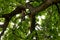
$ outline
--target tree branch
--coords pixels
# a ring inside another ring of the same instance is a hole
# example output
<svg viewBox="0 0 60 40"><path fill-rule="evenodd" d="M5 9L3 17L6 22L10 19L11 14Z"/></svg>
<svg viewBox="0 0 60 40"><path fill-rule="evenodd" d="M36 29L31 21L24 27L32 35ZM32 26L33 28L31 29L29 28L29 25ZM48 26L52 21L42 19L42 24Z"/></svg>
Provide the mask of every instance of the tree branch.
<svg viewBox="0 0 60 40"><path fill-rule="evenodd" d="M60 0L46 0L46 1L42 3L39 7L34 8L34 10L32 10L33 15L34 14L37 14L37 12L40 12L44 10L50 6L56 3L59 3L60 1ZM33 8L32 5L31 8Z"/></svg>
<svg viewBox="0 0 60 40"><path fill-rule="evenodd" d="M3 25L0 25L2 29L3 27L3 30L0 35L0 39L1 37L4 33L4 32L6 29L9 23L9 22L13 16L17 14L22 12L22 10L25 11L25 7L21 6L18 6L15 10L8 14L4 14L1 16L5 18L5 21Z"/></svg>
<svg viewBox="0 0 60 40"><path fill-rule="evenodd" d="M35 15L31 15L30 18L31 22L31 26L30 29L31 33L35 30L35 26L36 20Z"/></svg>
<svg viewBox="0 0 60 40"><path fill-rule="evenodd" d="M15 10L8 14L4 14L1 16L0 17L4 17L5 19L4 25L0 26L3 28L2 34L1 32L0 37L4 34L4 32L6 29L11 18L15 15L22 12L23 9L25 11L26 8L29 8L31 12L31 16L30 14L31 18L31 28L32 30L30 31L34 30L35 26L35 16L34 15L38 13L36 12L40 12L44 10L50 6L56 3L59 3L60 1L60 0L46 0L45 2L40 5L40 6L35 8L33 7L29 4L28 3L27 7L21 6L23 5L18 6ZM33 21L34 18L34 23Z"/></svg>
<svg viewBox="0 0 60 40"><path fill-rule="evenodd" d="M60 1L60 0L45 0L47 1L43 1L45 2L43 3L38 7L34 8L32 5L28 4L27 6L30 10L31 12L30 16L31 20L30 18L31 22L31 26L30 28L31 34L35 29L35 14L36 16L37 12L40 12L46 9L50 6L56 3L59 3Z"/></svg>

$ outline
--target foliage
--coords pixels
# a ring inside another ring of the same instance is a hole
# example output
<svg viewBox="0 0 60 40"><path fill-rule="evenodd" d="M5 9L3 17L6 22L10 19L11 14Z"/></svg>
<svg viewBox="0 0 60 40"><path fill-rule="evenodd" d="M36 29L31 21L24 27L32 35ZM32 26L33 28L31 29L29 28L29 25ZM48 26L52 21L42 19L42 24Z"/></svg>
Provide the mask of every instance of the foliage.
<svg viewBox="0 0 60 40"><path fill-rule="evenodd" d="M29 33L30 30L31 22L30 22L30 19L29 16L25 16L25 20L21 22L21 14L17 14L12 17L8 25L8 27L7 27L6 31L4 32L4 35L1 37L2 38L2 40L33 40L33 39L37 39L37 40L60 40L60 14L58 13L58 10L57 8L56 5L49 6L47 9L45 9L44 11L38 12L37 13L35 17L36 18L36 23L37 25L36 25L35 30L32 33ZM21 5L24 5L25 6L26 5L26 2L25 2L26 0L0 0L0 16L4 14L7 14L13 11L17 6L21 4ZM37 7L40 6L42 2L45 0L42 0L40 1L38 0L36 1L34 0L34 2L31 2L31 5L33 5L33 7ZM4 18L0 18L0 22L4 22L5 20ZM45 16L45 18L42 17L43 14ZM2 31L2 29L0 28L0 31ZM25 13L28 14L28 13ZM39 26L37 27L37 26ZM60 5L59 5L60 6ZM29 10L30 11L30 10ZM28 11L27 11L28 12ZM40 18L39 18L40 17ZM8 20L8 19L7 19ZM34 19L33 19L34 20Z"/></svg>

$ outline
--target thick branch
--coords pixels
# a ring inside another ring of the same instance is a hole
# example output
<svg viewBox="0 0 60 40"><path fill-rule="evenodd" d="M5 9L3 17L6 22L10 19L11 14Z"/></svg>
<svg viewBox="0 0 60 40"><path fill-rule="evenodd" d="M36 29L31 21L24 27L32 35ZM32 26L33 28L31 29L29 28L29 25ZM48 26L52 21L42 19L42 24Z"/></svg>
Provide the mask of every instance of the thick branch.
<svg viewBox="0 0 60 40"><path fill-rule="evenodd" d="M35 24L36 22L35 15L31 15L30 18L31 22L31 26L30 28L31 34L35 29Z"/></svg>
<svg viewBox="0 0 60 40"><path fill-rule="evenodd" d="M31 20L31 30L30 28L31 32L34 30L35 26L35 18L34 14L35 16L37 12L40 12L46 9L50 6L56 3L59 3L60 1L60 0L47 0L43 2L40 6L35 8L31 5L29 3L25 4L27 5L27 8L29 8L31 12L30 16Z"/></svg>
<svg viewBox="0 0 60 40"><path fill-rule="evenodd" d="M23 9L25 12L25 7L23 6L17 6L15 10L8 14L5 14L1 16L5 18L8 17L9 17L9 18L13 16L22 12Z"/></svg>
<svg viewBox="0 0 60 40"><path fill-rule="evenodd" d="M38 7L34 8L34 10L32 10L32 12L33 14L31 15L36 14L38 12L45 10L47 8L52 5L56 3L59 3L60 1L60 0L47 0ZM31 8L33 8L32 5Z"/></svg>
<svg viewBox="0 0 60 40"><path fill-rule="evenodd" d="M3 28L3 30L0 35L0 39L1 37L4 33L4 32L6 29L8 25L11 18L15 15L22 12L23 9L25 12L25 8L21 6L18 6L15 10L8 14L4 14L1 16L5 18L5 21L3 25L1 25L1 28Z"/></svg>
<svg viewBox="0 0 60 40"><path fill-rule="evenodd" d="M17 6L15 10L8 14L6 14L0 15L1 18L9 19L13 17L15 15L22 12L22 10L25 10L25 7L23 6ZM1 29L3 26L4 25L0 25Z"/></svg>
<svg viewBox="0 0 60 40"><path fill-rule="evenodd" d="M10 19L8 17L8 20L6 19L3 26L2 25L3 30L0 35L0 39L1 37L4 33L4 32L6 29L9 23Z"/></svg>
<svg viewBox="0 0 60 40"><path fill-rule="evenodd" d="M31 28L32 30L30 31L34 30L35 26L35 16L34 16L36 13L44 10L50 6L56 3L59 3L60 1L60 0L46 0L46 1L39 6L40 7L35 8L29 5L27 5L30 10L31 8L30 12L31 10ZM2 24L3 28L3 30L1 34L0 33L0 37L1 37L6 29L11 18L15 15L22 12L22 10L25 10L25 7L23 6L18 6L15 10L8 14L4 14L0 17L4 17L5 18L5 22L3 26ZM33 23L33 21L34 21L34 22ZM32 25L33 25L33 26L32 27Z"/></svg>

